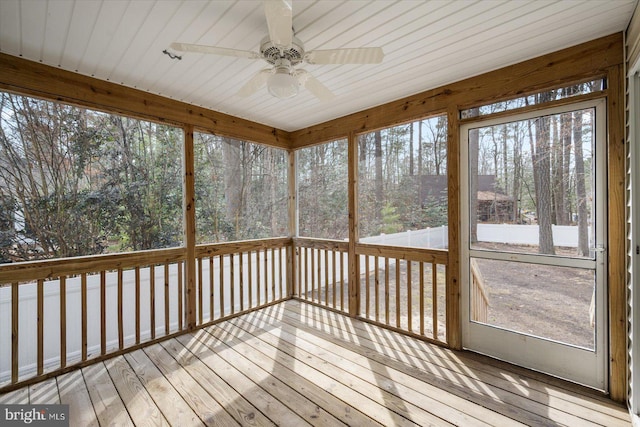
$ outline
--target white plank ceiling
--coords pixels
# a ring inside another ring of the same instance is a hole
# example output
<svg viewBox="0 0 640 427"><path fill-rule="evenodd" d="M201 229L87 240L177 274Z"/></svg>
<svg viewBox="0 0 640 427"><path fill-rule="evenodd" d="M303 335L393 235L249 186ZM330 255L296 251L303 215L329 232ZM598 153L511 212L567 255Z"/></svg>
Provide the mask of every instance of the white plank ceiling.
<svg viewBox="0 0 640 427"><path fill-rule="evenodd" d="M0 52L20 57L158 94L290 131L299 129L580 43L626 29L638 0L433 0L427 1L355 0L327 1L293 0L293 25L296 36L304 42L305 50L381 46L385 54L384 62L374 65L303 65L305 69L337 95L333 100L321 102L304 90L294 98L283 100L270 96L265 88L245 99L235 94L251 77L266 66L264 61L182 52L182 60L171 59L162 52L174 41L258 51L261 38L268 33L262 1L236 0L0 0Z"/></svg>

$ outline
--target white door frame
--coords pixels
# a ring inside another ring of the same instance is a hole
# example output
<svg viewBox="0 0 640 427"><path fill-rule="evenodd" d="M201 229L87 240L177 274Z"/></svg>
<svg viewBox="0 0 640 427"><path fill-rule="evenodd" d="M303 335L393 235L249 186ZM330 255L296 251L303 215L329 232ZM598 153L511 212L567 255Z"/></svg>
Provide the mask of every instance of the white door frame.
<svg viewBox="0 0 640 427"><path fill-rule="evenodd" d="M640 414L640 372L637 367L640 366L640 318L640 258L638 254L640 246L640 224L637 220L639 219L640 203L640 150L638 146L640 142L640 122L637 117L640 112L640 60L629 70L628 79L629 88L628 103L629 148L628 159L629 163L627 169L629 174L628 178L631 191L627 194L630 220L629 229L626 234L630 236L629 249L629 262L628 269L631 281L628 285L630 293L628 299L631 308L630 313L630 329L629 334L631 345L629 357L631 378L630 383L631 392L629 401L631 413L635 415Z"/></svg>
<svg viewBox="0 0 640 427"><path fill-rule="evenodd" d="M567 105L463 124L460 128L461 178L460 194L462 219L460 226L461 246L460 274L461 280L461 306L462 342L464 348L589 386L604 391L608 390L608 337L606 271L606 101L601 98ZM468 136L471 129L588 108L595 108L595 176L596 218L596 239L598 249L594 260L557 257L533 254L521 254L475 250L470 250L469 211L469 164ZM596 280L596 316L595 351L507 330L470 320L470 256L482 258L597 269Z"/></svg>

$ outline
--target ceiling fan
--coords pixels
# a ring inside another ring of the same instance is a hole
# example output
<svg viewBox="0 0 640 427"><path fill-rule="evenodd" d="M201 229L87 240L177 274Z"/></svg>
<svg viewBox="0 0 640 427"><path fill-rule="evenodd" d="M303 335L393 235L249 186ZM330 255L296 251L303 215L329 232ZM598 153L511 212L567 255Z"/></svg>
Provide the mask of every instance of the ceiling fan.
<svg viewBox="0 0 640 427"><path fill-rule="evenodd" d="M305 51L303 42L295 37L292 26L292 8L290 0L265 0L264 5L265 15L268 27L268 35L262 39L259 52L240 50L221 47L174 42L169 46L176 51L211 54L263 60L272 66L260 71L249 80L238 92L238 96L247 97L255 93L266 83L269 93L275 97L285 99L297 95L301 85L322 101L333 99L334 95L327 87L305 70L297 67L304 62L311 64L376 64L382 62L384 54L380 47L334 49Z"/></svg>

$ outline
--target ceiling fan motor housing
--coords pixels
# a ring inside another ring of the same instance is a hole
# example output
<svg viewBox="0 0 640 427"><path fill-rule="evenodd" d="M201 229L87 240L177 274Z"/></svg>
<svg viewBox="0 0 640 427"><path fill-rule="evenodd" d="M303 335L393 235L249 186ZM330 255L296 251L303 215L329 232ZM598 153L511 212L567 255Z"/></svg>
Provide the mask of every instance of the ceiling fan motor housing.
<svg viewBox="0 0 640 427"><path fill-rule="evenodd" d="M300 64L303 60L305 53L303 43L295 37L292 38L291 46L287 47L280 46L273 44L268 35L262 39L260 47L260 53L264 60L273 65L281 64L283 59L289 61L290 65L293 66Z"/></svg>

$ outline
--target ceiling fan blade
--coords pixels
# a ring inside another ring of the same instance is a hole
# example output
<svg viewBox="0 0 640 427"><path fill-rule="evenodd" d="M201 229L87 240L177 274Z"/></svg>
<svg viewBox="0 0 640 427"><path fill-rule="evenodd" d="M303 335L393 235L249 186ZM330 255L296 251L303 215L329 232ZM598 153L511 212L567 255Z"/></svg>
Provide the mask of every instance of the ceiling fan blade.
<svg viewBox="0 0 640 427"><path fill-rule="evenodd" d="M259 90L266 82L270 74L272 74L272 69L263 69L255 75L238 91L237 95L241 97L247 97L253 94Z"/></svg>
<svg viewBox="0 0 640 427"><path fill-rule="evenodd" d="M292 23L292 6L290 0L265 0L265 15L268 27L270 40L273 44L287 48L291 46L293 34Z"/></svg>
<svg viewBox="0 0 640 427"><path fill-rule="evenodd" d="M384 57L384 53L381 47L371 47L369 48L351 48L339 49L317 50L308 52L305 56L305 61L311 64L374 64L381 63Z"/></svg>
<svg viewBox="0 0 640 427"><path fill-rule="evenodd" d="M335 96L329 89L318 80L305 70L296 70L295 74L299 81L301 85L305 87L310 92L321 101L327 101L332 100Z"/></svg>
<svg viewBox="0 0 640 427"><path fill-rule="evenodd" d="M233 49L212 46L173 42L170 47L175 50L185 52L191 52L207 54L213 54L226 56L239 57L251 59L259 59L260 55L256 52Z"/></svg>

